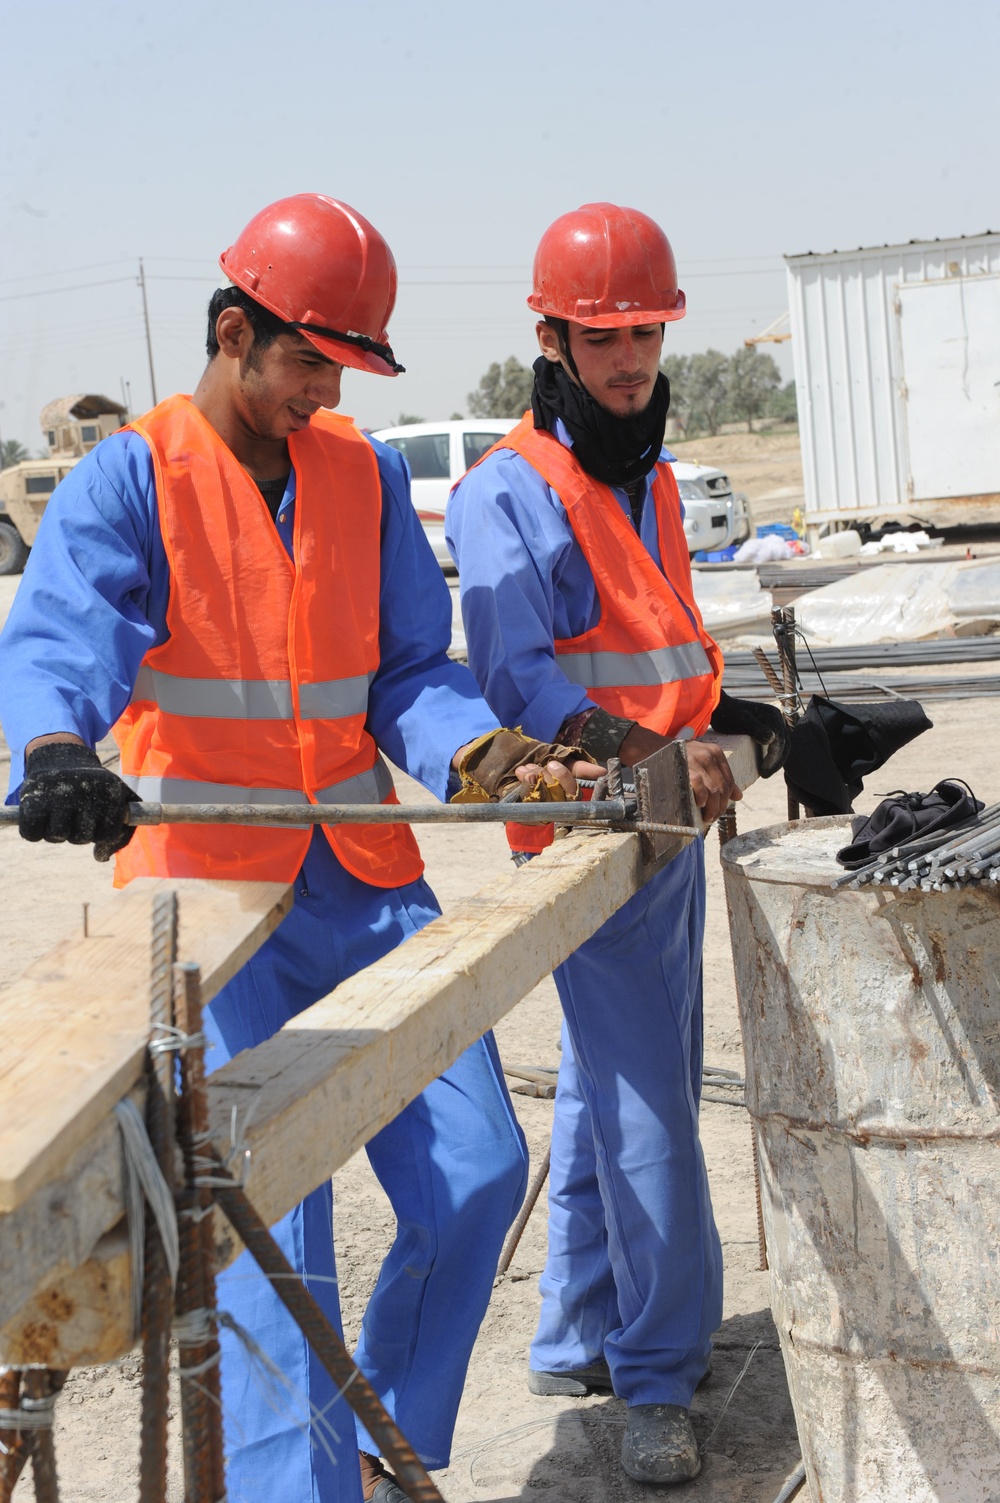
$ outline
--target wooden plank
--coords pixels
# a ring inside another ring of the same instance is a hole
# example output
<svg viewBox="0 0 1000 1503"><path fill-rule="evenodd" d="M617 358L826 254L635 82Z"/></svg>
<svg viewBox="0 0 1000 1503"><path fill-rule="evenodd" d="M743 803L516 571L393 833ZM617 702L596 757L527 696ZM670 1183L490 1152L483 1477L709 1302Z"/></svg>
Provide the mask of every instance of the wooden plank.
<svg viewBox="0 0 1000 1503"><path fill-rule="evenodd" d="M140 879L90 913L88 938L80 932L68 937L0 992L0 1100L0 1211L12 1211L61 1170L139 1078L149 1027L150 946L152 898L159 889L176 889L181 897L180 959L200 963L206 999L214 995L271 933L292 904L292 888L286 884Z"/></svg>
<svg viewBox="0 0 1000 1503"><path fill-rule="evenodd" d="M109 1112L73 1155L62 1172L39 1187L21 1206L0 1216L0 1329L6 1326L29 1301L40 1282L61 1269L75 1268L85 1262L104 1234L121 1220L124 1211L120 1133L115 1117ZM132 1095L141 1109L144 1098L140 1087Z"/></svg>
<svg viewBox="0 0 1000 1503"><path fill-rule="evenodd" d="M237 1137L251 1152L248 1192L267 1223L275 1221L369 1140L465 1050L584 941L643 884L639 836L603 833L567 837L520 871L467 900L288 1023L274 1038L227 1063L211 1078L209 1094L213 1138L224 1151L229 1147L231 1113L237 1110Z"/></svg>
<svg viewBox="0 0 1000 1503"><path fill-rule="evenodd" d="M725 753L733 778L741 790L745 790L758 780L757 749L756 743L748 736L721 735L711 730L699 739L719 745ZM740 806L737 802L736 807L738 819Z"/></svg>
<svg viewBox="0 0 1000 1503"><path fill-rule="evenodd" d="M228 1150L231 1110L237 1107L237 1138L251 1150L249 1192L264 1218L272 1222L329 1175L636 892L648 876L638 835L581 832L559 842L527 867L470 899L289 1023L274 1039L239 1056L213 1075L208 1089L216 1146ZM95 1234L108 1230L122 1214L119 1148L105 1116L87 1143L75 1139L80 1172L43 1187L13 1216L0 1216L0 1362L24 1347L25 1312L36 1311L40 1283L53 1329L44 1333L53 1366L91 1360L103 1327L87 1329L86 1341L72 1289L65 1333L58 1328L60 1282L53 1271L79 1267L90 1255ZM748 738L721 738L738 783L747 787L756 777L756 760ZM120 1287L120 1263L102 1281L101 1268L82 1269L75 1289ZM37 1238L50 1216L60 1221L63 1235L52 1240L52 1256L37 1248ZM21 1268L7 1298L5 1274L17 1259L29 1259L29 1277ZM228 1262L239 1249L224 1225L219 1254ZM185 896L181 899L182 951L205 964L205 957L185 944ZM39 1266L30 1268L31 1248L43 1253ZM84 1184L89 1207L78 1204ZM120 1331L123 1321L116 1315L110 1325Z"/></svg>
<svg viewBox="0 0 1000 1503"><path fill-rule="evenodd" d="M131 1327L131 1272L127 1229L124 1221L98 1242L88 1260L77 1267L61 1262L47 1273L3 1332L4 1362L9 1365L39 1364L53 1368L109 1362L129 1351L134 1342Z"/></svg>

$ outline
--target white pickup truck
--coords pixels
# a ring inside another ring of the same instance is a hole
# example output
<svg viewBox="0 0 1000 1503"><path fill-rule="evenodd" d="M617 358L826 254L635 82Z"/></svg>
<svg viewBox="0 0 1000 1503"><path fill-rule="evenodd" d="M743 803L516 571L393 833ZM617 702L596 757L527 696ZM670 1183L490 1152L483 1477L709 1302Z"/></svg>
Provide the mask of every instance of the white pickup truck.
<svg viewBox="0 0 1000 1503"><path fill-rule="evenodd" d="M371 435L398 450L407 460L411 471L413 503L439 563L448 571L453 567L444 536L444 512L451 486L494 444L516 424L514 418L469 420L413 424L378 430ZM746 495L733 493L728 477L719 469L672 461L685 512L684 527L690 553L721 549L744 540L753 533Z"/></svg>

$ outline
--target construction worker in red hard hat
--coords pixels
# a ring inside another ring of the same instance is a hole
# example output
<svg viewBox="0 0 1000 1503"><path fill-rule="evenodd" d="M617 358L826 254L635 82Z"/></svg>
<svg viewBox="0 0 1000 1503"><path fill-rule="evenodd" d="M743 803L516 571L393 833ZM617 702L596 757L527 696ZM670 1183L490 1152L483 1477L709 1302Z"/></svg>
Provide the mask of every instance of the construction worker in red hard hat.
<svg viewBox="0 0 1000 1503"><path fill-rule="evenodd" d="M532 734L568 738L600 765L616 757L628 767L677 738L685 738L692 789L706 821L716 819L741 794L718 747L700 739L709 727L747 731L760 741L764 772L776 771L786 751L782 716L764 705L743 713L721 694L722 656L703 626L694 595L677 485L663 443L670 387L659 369L665 326L686 312L670 242L654 220L634 209L595 202L555 220L537 246L529 306L540 316L531 411L460 481L448 505L446 532L459 571L470 666L494 712ZM541 1281L542 1311L530 1358L528 1383L533 1394L615 1393L629 1404L621 1458L626 1474L643 1484L683 1483L701 1467L688 1409L696 1388L709 1371L711 1336L722 1315L722 1258L697 1131L702 1059L702 949L705 893L702 843L685 848L554 974L564 1012L563 1047L552 1140L548 1258ZM525 859L542 844L526 827L509 827L516 860Z"/></svg>
<svg viewBox="0 0 1000 1503"><path fill-rule="evenodd" d="M438 915L414 837L406 826L271 827L176 825L134 830L123 820L129 802L369 803L396 799L384 752L443 799L457 776L474 774L490 797L546 769L573 796L572 758L500 729L466 669L448 660L452 616L448 591L411 502L404 459L336 415L344 367L391 377L400 371L386 333L396 293L396 269L385 239L353 208L321 194L297 194L260 212L221 259L230 282L209 303L207 367L192 397L175 395L97 446L62 482L49 503L3 637L2 713L25 838L94 844L99 858L115 855L118 886L144 874L293 883L294 903L285 921L206 1009L210 1069L271 1037L284 1023ZM491 1035L485 1035L366 1146L400 1223L365 1316L356 1359L427 1466L445 1466L470 1351L488 1302L502 1241L523 1197L527 1159ZM218 1300L258 1345L223 1334L222 1384L230 1498L278 1503L406 1503L271 1287L245 1255L219 1279ZM339 1326L330 1184L322 1185L273 1229L282 1249L334 1324ZM121 751L121 778L103 764L94 748L113 726Z"/></svg>

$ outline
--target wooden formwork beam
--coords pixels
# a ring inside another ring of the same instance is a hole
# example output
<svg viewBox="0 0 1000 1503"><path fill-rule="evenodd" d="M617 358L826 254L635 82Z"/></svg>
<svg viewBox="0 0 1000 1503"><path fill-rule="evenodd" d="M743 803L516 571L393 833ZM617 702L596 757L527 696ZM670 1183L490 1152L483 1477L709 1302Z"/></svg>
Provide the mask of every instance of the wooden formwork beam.
<svg viewBox="0 0 1000 1503"><path fill-rule="evenodd" d="M141 1076L150 1015L150 939L152 904L157 891L177 890L183 915L179 959L200 962L206 1000L215 995L277 926L291 906L292 890L288 884L223 882L141 878L87 915L87 929L65 939L0 992L0 1100L0 1212L16 1209L36 1189L64 1169L74 1153Z"/></svg>
<svg viewBox="0 0 1000 1503"><path fill-rule="evenodd" d="M276 1037L228 1062L208 1082L214 1144L226 1154L234 1106L239 1145L250 1150L248 1192L264 1219L272 1223L323 1181L638 891L654 869L644 864L639 835L607 833L573 835L491 888L468 899L287 1024ZM143 943L128 949L130 981L121 988L130 1000L129 1064L104 1062L99 1104L79 1111L49 1144L44 1169L22 1166L19 1177L5 1180L6 1214L0 1214L0 1362L41 1362L58 1368L104 1359L126 1349L127 1273L116 1228L123 1214L120 1151L110 1107L138 1083L145 1035L140 1019L148 1003L149 896ZM200 929L201 953L194 949L196 892L235 884L169 883L181 890L181 951L214 979L205 997L217 991L274 926L287 890L271 895L273 906L223 963L219 939ZM757 777L752 743L745 737L720 738L741 788ZM82 1320L81 1304L102 1288L100 1320ZM41 1261L35 1257L55 1220L62 1229ZM220 1256L225 1263L239 1248L222 1227ZM62 982L64 1024L73 1009L66 983ZM37 1165L43 1144L37 1139L31 1165Z"/></svg>

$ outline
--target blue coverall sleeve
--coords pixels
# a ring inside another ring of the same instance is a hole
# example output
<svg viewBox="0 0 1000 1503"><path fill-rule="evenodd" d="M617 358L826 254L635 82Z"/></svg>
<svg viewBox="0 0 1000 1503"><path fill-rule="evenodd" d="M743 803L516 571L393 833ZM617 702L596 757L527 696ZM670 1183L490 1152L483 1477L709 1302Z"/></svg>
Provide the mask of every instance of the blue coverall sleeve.
<svg viewBox="0 0 1000 1503"><path fill-rule="evenodd" d="M369 690L368 727L378 746L399 766L441 799L446 798L453 756L460 747L498 727L499 723L485 702L470 671L448 658L452 626L451 595L410 499L408 469L402 455L373 439L382 481L382 574L380 590L380 664Z"/></svg>
<svg viewBox="0 0 1000 1503"><path fill-rule="evenodd" d="M106 735L129 701L138 670L146 651L165 635L165 567L159 589L164 599L150 599L154 551L163 552L156 517L153 469L148 447L137 434L125 433L110 436L75 466L54 492L48 504L0 641L0 716L11 751L10 790L17 790L23 778L23 747L35 737L56 732L72 733L93 747Z"/></svg>
<svg viewBox="0 0 1000 1503"><path fill-rule="evenodd" d="M573 535L562 508L543 479L519 456L501 451L466 474L449 501L446 517L446 541L459 568L461 597L470 666L489 704L507 725L522 725L526 733L544 741L553 741L564 721L592 704L583 689L569 682L556 663L553 639L570 633L558 617L563 608L554 586L565 564L572 565Z"/></svg>

